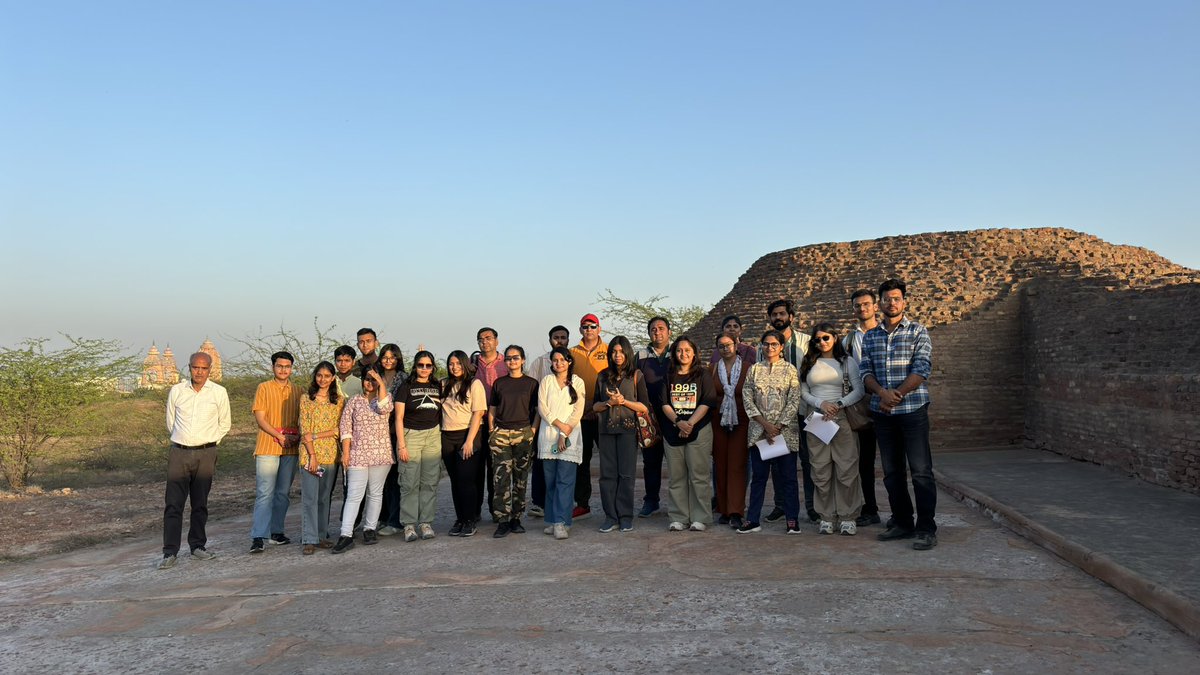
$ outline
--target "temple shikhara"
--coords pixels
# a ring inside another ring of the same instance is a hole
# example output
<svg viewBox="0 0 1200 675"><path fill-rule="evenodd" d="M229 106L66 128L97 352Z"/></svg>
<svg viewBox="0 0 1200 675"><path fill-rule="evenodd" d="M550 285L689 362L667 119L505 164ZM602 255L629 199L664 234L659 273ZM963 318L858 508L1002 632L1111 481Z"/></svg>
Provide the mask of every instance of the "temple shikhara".
<svg viewBox="0 0 1200 675"><path fill-rule="evenodd" d="M181 374L173 352L169 345L160 353L155 342L153 343L143 361L142 371L138 381L138 388L145 389L157 389L171 386L179 382L181 378ZM211 341L207 337L197 351L207 354L213 359L209 377L215 382L220 382L222 378L222 362L220 354Z"/></svg>

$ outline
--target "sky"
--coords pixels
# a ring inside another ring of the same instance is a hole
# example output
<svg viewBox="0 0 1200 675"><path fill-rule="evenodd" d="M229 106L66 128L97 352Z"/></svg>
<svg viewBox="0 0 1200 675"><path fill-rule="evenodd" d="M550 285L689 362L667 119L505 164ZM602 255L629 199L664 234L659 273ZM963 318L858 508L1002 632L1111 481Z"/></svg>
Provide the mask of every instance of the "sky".
<svg viewBox="0 0 1200 675"><path fill-rule="evenodd" d="M554 323L573 327L606 287L621 297L667 296L668 305L713 305L759 256L794 246L923 232L1000 227L1067 227L1158 252L1180 264L1200 269L1200 2L566 2L1 2L0 62L0 346L60 334L119 340L134 354L156 343L187 353L208 335L226 355L238 350L231 338L279 328L311 333L314 316L350 341L362 325L407 348L470 349L482 324L539 354Z"/></svg>

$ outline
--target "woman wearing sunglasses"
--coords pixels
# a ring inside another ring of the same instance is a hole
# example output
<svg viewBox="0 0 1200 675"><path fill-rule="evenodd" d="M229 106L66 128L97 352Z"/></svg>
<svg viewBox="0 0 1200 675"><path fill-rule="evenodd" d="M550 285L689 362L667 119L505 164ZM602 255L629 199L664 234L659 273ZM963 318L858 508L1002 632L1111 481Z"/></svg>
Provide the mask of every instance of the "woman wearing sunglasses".
<svg viewBox="0 0 1200 675"><path fill-rule="evenodd" d="M404 526L404 540L410 542L420 539L432 539L435 535L432 525L436 508L436 488L440 478L441 440L439 426L441 419L441 395L440 384L434 376L434 357L429 351L421 350L414 358L412 371L397 390L395 402L395 435L398 460L401 499L400 518Z"/></svg>
<svg viewBox="0 0 1200 675"><path fill-rule="evenodd" d="M532 460L533 427L537 417L538 383L522 373L526 354L519 345L510 345L504 350L504 363L509 373L497 379L493 385L489 402L489 419L492 430L489 439L489 449L492 459L492 473L493 495L491 505L493 516L499 525L492 537L501 539L511 533L520 534L526 531L520 521L524 513L528 474Z"/></svg>
<svg viewBox="0 0 1200 675"><path fill-rule="evenodd" d="M760 518L768 472L772 477L777 502L782 501L786 518L786 534L798 534L799 490L797 479L797 459L800 445L796 419L801 400L801 390L796 368L782 356L785 339L779 330L769 330L762 336L761 345L764 357L752 366L743 386L743 399L746 413L749 418L748 439L752 469L750 496L744 524L737 531L741 533L761 532ZM765 438L769 444L786 443L788 453L764 460L757 442Z"/></svg>
<svg viewBox="0 0 1200 675"><path fill-rule="evenodd" d="M856 438L848 423L844 408L860 400L865 390L855 359L849 358L831 323L820 323L813 329L810 342L801 366L802 395L805 402L825 418L838 424L839 429L827 445L811 432L807 434L815 493L814 507L820 514L819 534L832 534L836 525L842 535L856 535L856 522L863 504L858 465L859 452Z"/></svg>

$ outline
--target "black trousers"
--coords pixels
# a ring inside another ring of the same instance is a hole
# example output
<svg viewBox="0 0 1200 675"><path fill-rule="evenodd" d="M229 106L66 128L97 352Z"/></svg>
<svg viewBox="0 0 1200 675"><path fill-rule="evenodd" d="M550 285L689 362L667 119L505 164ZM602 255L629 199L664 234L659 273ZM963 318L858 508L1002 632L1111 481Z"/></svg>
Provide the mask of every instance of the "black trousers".
<svg viewBox="0 0 1200 675"><path fill-rule="evenodd" d="M540 431L540 424L538 424L539 429L535 429L535 434L533 442L534 454L530 482L530 502L544 509L545 505L546 487L546 480L544 475L543 460L537 456L537 450Z"/></svg>
<svg viewBox="0 0 1200 675"><path fill-rule="evenodd" d="M859 448L859 467L860 479L864 501L861 515L878 515L878 506L875 491L875 468L877 452L877 444L874 426L872 425L861 431L856 432Z"/></svg>
<svg viewBox="0 0 1200 675"><path fill-rule="evenodd" d="M647 504L652 504L656 508L661 505L660 496L665 453L663 443L661 439L652 446L642 449L644 485L646 494L642 501Z"/></svg>
<svg viewBox="0 0 1200 675"><path fill-rule="evenodd" d="M472 457L464 459L459 453L466 438L469 430L441 431L441 446L442 460L446 468L450 481L456 521L465 522L478 520L483 491L477 482L478 471L484 464L483 456L490 453L483 442L482 432L476 436Z"/></svg>
<svg viewBox="0 0 1200 675"><path fill-rule="evenodd" d="M594 449L598 442L598 419L581 421L582 443L582 461L577 470L575 490L575 502L577 506L588 508L592 493L591 464Z"/></svg>
<svg viewBox="0 0 1200 675"><path fill-rule="evenodd" d="M177 555L180 549L182 533L182 516L185 503L190 497L191 511L188 541L191 550L206 546L207 538L205 529L208 515L207 501L216 465L217 447L192 450L171 447L169 451L164 516L163 555Z"/></svg>

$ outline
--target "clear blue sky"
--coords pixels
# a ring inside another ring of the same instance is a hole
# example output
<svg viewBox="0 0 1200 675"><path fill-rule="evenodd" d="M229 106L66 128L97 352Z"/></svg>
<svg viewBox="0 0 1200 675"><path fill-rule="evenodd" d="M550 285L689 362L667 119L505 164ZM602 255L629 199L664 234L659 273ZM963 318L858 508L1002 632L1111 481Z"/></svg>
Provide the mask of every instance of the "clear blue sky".
<svg viewBox="0 0 1200 675"><path fill-rule="evenodd" d="M58 332L119 339L139 352L153 339L187 352L209 334L228 352L220 334L245 335L260 325L305 328L315 314L351 334L363 324L409 347L472 348L475 328L487 323L539 353L550 324L574 324L605 286L624 296L668 295L672 304L712 304L763 253L804 244L928 231L1061 225L1157 251L1183 265L1200 268L1200 3L1194 2L423 2L50 2L4 1L0 33L0 226L3 237L1 345Z"/></svg>

